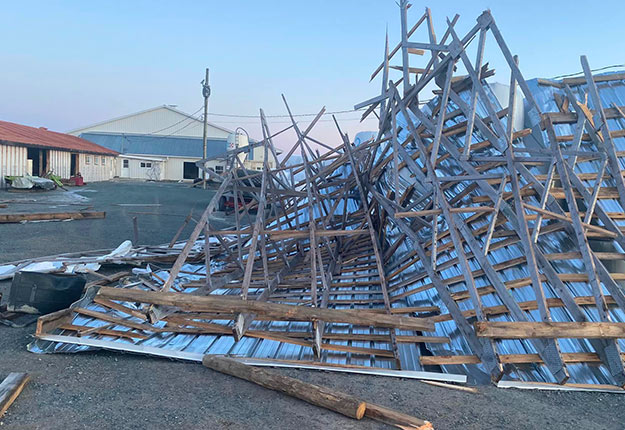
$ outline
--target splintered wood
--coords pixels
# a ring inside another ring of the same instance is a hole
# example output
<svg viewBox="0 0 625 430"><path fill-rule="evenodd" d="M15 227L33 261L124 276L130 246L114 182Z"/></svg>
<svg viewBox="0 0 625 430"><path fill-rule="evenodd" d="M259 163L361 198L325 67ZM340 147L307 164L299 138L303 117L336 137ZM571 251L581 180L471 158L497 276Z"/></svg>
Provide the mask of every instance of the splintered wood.
<svg viewBox="0 0 625 430"><path fill-rule="evenodd" d="M623 354L625 294L621 284L625 279L625 183L623 168L625 152L625 107L605 103L625 96L625 77L621 74L593 76L586 57L582 57L583 77L560 81L526 80L489 11L482 13L466 34L456 34L457 15L438 38L428 8L412 29L407 26L407 1L401 0L401 41L391 51L387 41L382 62L371 78L381 77L381 94L355 106L366 117L377 114L379 131L350 139L335 118L339 145L323 143L312 132L326 112L323 107L311 121L296 120L283 96L291 126L273 134L261 109L262 140L227 152L228 167L223 174L209 173L217 191L186 242L163 247L162 270L147 271L119 279L100 280L69 311L40 319L35 349L51 351L57 342L201 361L204 355L232 355L291 365L316 363L342 371L371 370L449 382L515 379L556 384L568 383L625 386ZM220 197L234 196L234 225L221 232L210 225ZM493 73L485 59L486 52L501 55L507 70L498 71L510 84L505 96L485 82ZM242 160L254 148L263 150L263 168L258 171L245 170ZM295 144L279 158L272 139L290 132ZM478 52L474 62L467 52Z"/></svg>

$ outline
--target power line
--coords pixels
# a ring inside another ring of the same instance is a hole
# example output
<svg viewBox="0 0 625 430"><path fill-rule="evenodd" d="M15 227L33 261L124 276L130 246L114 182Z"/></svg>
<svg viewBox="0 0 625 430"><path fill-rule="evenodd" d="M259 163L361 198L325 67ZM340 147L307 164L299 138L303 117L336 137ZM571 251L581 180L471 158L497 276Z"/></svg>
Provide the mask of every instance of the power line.
<svg viewBox="0 0 625 430"><path fill-rule="evenodd" d="M258 119L261 117L258 115L244 115L230 114L214 113L210 113L210 116L240 118L249 118ZM342 114L347 113L351 113L364 110L364 108L357 110L353 109L334 111L324 112L323 115ZM290 116L285 114L286 115L265 115L266 118L290 118ZM319 113L307 113L305 114L296 114L292 117L300 117L315 116Z"/></svg>
<svg viewBox="0 0 625 430"><path fill-rule="evenodd" d="M258 122L250 119L245 119L238 121L226 121L222 120L210 121L220 124L254 124ZM291 121L275 121L269 120L268 122L272 124L291 124ZM344 118L340 120L341 122L346 121L361 121L361 118ZM321 119L317 122L333 122L333 119ZM378 119L374 117L369 117L364 120L373 120L378 121Z"/></svg>
<svg viewBox="0 0 625 430"><path fill-rule="evenodd" d="M156 136L164 138L169 137L188 127L193 124L195 123L191 122L190 122L185 125L175 130L169 134L165 135L159 135L154 133L158 133L158 131L152 133L142 134L142 136L146 136L147 135L152 136ZM160 131L170 128L175 125L179 124L185 121L194 119L196 118L188 117L163 129L159 130ZM132 143L128 136L126 134L122 134L123 138L130 143ZM202 106L199 110L194 113L195 114L196 113L203 108Z"/></svg>
<svg viewBox="0 0 625 430"><path fill-rule="evenodd" d="M591 70L591 72L596 72L619 67L625 67L625 64L617 64L615 65L607 66L600 68ZM554 80L563 78L576 76L585 73L582 71L570 74L560 75L549 79Z"/></svg>
<svg viewBox="0 0 625 430"><path fill-rule="evenodd" d="M201 110L203 109L203 106L202 106L193 113L179 121L161 129L154 131L150 133L143 133L141 134L152 135L156 134L173 127L185 121L187 121L191 119L197 120L198 119L193 116L195 115ZM170 136L180 130L176 130L171 134L166 136Z"/></svg>
<svg viewBox="0 0 625 430"><path fill-rule="evenodd" d="M194 116L204 108L201 105L197 110L186 117L168 126L149 133L140 133L148 136L155 135L162 137L169 137L190 126L194 122L190 122L182 127L175 130L165 135L157 134L190 120L202 121L200 118ZM260 119L260 115L244 115L217 113L210 113L210 117L237 118L245 119L248 121L237 121L211 120L210 122L222 124L229 124L254 123L257 121L250 121ZM365 110L362 108L357 110L351 109L324 112L322 116L331 115L337 115L356 112ZM318 113L306 113L302 114L294 114L293 117L307 117L319 115ZM290 118L290 115L265 115L266 118ZM362 118L344 118L340 121L360 121ZM273 124L290 124L291 121L270 121ZM317 122L331 122L331 119L321 119ZM367 120L376 118L368 117Z"/></svg>

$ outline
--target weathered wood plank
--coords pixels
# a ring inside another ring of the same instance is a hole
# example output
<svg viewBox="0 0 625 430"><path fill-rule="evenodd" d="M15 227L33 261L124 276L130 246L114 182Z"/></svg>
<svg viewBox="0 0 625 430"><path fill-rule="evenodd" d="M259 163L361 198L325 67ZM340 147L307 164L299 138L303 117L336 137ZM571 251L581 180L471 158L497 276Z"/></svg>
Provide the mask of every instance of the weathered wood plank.
<svg viewBox="0 0 625 430"><path fill-rule="evenodd" d="M625 323L601 322L475 322L476 336L481 337L511 339L542 338L625 338Z"/></svg>
<svg viewBox="0 0 625 430"><path fill-rule="evenodd" d="M434 323L428 319L375 313L358 310L344 310L313 308L280 304L220 296L192 296L188 294L178 293L145 291L141 290L101 287L97 296L110 299L148 303L159 305L174 306L188 311L209 312L242 313L251 313L273 317L281 318L285 316L309 321L322 320L368 326L374 326L396 328L409 330L434 331Z"/></svg>
<svg viewBox="0 0 625 430"><path fill-rule="evenodd" d="M4 214L0 214L0 223L19 223L23 221L57 220L69 220L92 219L100 219L105 218L107 212L85 211L80 212L67 212L45 213L26 213Z"/></svg>
<svg viewBox="0 0 625 430"><path fill-rule="evenodd" d="M13 372L6 377L0 385L0 418L4 414L11 405L17 398L30 378L27 373L21 373Z"/></svg>

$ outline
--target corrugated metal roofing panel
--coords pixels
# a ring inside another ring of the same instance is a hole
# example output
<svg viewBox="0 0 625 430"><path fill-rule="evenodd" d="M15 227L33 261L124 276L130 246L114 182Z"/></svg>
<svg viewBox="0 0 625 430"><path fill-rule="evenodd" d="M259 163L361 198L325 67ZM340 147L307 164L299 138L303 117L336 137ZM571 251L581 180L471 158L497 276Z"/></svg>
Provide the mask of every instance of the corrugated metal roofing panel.
<svg viewBox="0 0 625 430"><path fill-rule="evenodd" d="M51 131L44 128L36 128L10 122L0 121L0 142L11 144L11 143L58 149L78 152L82 152L111 155L117 155L117 152L108 148L99 145L91 141L65 134Z"/></svg>

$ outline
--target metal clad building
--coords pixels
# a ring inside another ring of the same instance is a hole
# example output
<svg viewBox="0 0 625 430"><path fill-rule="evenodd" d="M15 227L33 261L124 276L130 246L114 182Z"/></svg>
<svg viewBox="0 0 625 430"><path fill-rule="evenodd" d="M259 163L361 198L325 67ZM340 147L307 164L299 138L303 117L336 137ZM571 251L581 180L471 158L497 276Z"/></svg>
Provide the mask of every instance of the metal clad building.
<svg viewBox="0 0 625 430"><path fill-rule="evenodd" d="M146 135L92 132L80 134L82 138L120 153L118 173L121 178L145 178L155 180L171 180L194 179L199 176L195 162L203 157L203 142L201 138L193 137ZM207 140L207 153L209 157L224 154L227 149L227 139L216 139L212 138ZM220 170L221 164L218 160L208 165L215 170Z"/></svg>
<svg viewBox="0 0 625 430"><path fill-rule="evenodd" d="M158 180L193 180L202 176L194 163L202 158L203 150L203 121L193 116L178 110L171 106L164 105L70 131L69 134L75 135L120 153L116 163L116 174L123 178ZM225 153L227 149L227 140L234 132L209 122L208 126L207 157L213 157ZM250 151L245 162L247 168L257 169L262 166L262 148L258 147ZM215 160L206 164L218 173L222 172L225 166L225 160Z"/></svg>
<svg viewBox="0 0 625 430"><path fill-rule="evenodd" d="M171 106L164 105L104 121L85 127L69 131L68 134L77 136L83 133L90 132L138 134L146 134L166 136L178 136L203 137L203 122L194 117ZM209 123L208 136L214 138L227 138L232 131L214 124Z"/></svg>

